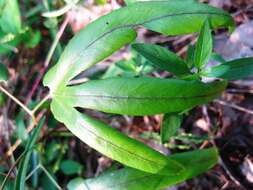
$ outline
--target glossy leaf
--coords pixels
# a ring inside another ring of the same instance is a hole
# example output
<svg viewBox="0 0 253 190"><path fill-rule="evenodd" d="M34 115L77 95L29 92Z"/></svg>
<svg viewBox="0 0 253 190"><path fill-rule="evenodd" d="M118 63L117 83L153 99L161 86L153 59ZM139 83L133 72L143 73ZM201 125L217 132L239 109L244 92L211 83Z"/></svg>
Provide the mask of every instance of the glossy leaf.
<svg viewBox="0 0 253 190"><path fill-rule="evenodd" d="M213 45L211 32L208 18L203 25L197 42L196 45L194 58L195 60L195 66L200 69L209 61L210 56L212 52Z"/></svg>
<svg viewBox="0 0 253 190"><path fill-rule="evenodd" d="M9 77L9 75L8 70L4 64L0 63L0 82L7 81Z"/></svg>
<svg viewBox="0 0 253 190"><path fill-rule="evenodd" d="M204 21L209 18L213 28L215 28L234 25L232 17L227 13L222 10L209 6L205 4L195 3L188 1L182 1L172 0L170 1L144 2L135 3L123 8L116 10L111 13L100 18L83 29L69 42L58 62L46 75L44 79L44 85L50 87L52 93L66 86L71 79L81 72L86 69L107 57L123 46L133 41L137 37L134 28L141 25L151 30L167 35L173 35L184 34L199 31Z"/></svg>
<svg viewBox="0 0 253 190"><path fill-rule="evenodd" d="M178 76L180 76L190 74L190 72L185 62L179 57L174 53L160 46L151 44L134 44L131 46L143 56L156 66L163 70L173 73Z"/></svg>
<svg viewBox="0 0 253 190"><path fill-rule="evenodd" d="M80 178L75 179L70 181L68 185L68 190L88 190L92 189L101 190L154 190L159 190L182 182L188 179L198 175L204 172L214 166L217 162L218 157L216 149L207 149L205 150L200 150L189 152L177 154L173 155L169 157L179 162L185 166L185 170L181 174L168 177L169 176L156 175L140 171L130 168L126 168L115 171L105 173L100 176L96 178L84 180Z"/></svg>
<svg viewBox="0 0 253 190"><path fill-rule="evenodd" d="M182 115L180 115L177 113L173 113L171 114L166 114L164 115L162 124L161 129L161 137L162 143L167 143L170 139L170 138L174 136L179 128L180 128L182 121Z"/></svg>
<svg viewBox="0 0 253 190"><path fill-rule="evenodd" d="M204 70L202 75L209 77L223 78L224 79L231 80L235 80L242 79L246 77L253 76L253 58L251 57L247 58L243 58L230 61L217 66L212 67L208 68L205 71Z"/></svg>
<svg viewBox="0 0 253 190"><path fill-rule="evenodd" d="M15 190L25 190L25 184L27 171L30 163L30 158L32 153L32 149L33 149L37 139L39 135L40 130L44 124L45 118L42 118L39 123L38 125L34 130L26 146L25 151L26 151L25 156L22 161L21 161L19 165L18 172L15 183Z"/></svg>
<svg viewBox="0 0 253 190"><path fill-rule="evenodd" d="M146 77L138 78L124 78L119 77L115 78L111 78L102 80L95 80L79 85L67 88L54 94L53 97L67 103L72 106L77 107L88 108L110 113L133 115L150 115L173 112L179 112L197 105L206 103L219 96L226 86L226 82L223 81L210 83L204 83L196 81L190 81L171 79L150 78Z"/></svg>
<svg viewBox="0 0 253 190"><path fill-rule="evenodd" d="M0 0L0 27L2 31L6 33L10 33L15 34L20 32L21 30L21 18L18 4L17 0Z"/></svg>
<svg viewBox="0 0 253 190"><path fill-rule="evenodd" d="M75 109L59 100L55 98L51 105L51 109L56 119L64 123L69 130L76 136L81 140L91 147L95 149L108 157L120 162L128 166L147 172L154 173L158 173L169 176L180 173L184 168L181 164L179 164L175 161L170 159L158 152L150 148L146 145L127 136L110 127L103 123L92 118L82 114Z"/></svg>

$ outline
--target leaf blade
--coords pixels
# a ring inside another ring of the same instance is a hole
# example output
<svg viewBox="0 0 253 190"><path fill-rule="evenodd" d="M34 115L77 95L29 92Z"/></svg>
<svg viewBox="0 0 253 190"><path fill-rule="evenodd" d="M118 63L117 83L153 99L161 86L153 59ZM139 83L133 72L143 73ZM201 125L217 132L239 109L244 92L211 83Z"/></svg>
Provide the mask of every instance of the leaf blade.
<svg viewBox="0 0 253 190"><path fill-rule="evenodd" d="M201 30L198 40L196 44L195 55L194 57L195 61L195 66L199 69L201 69L208 61L212 52L212 46L213 48L212 41L212 37L209 22L208 18L204 23Z"/></svg>
<svg viewBox="0 0 253 190"><path fill-rule="evenodd" d="M236 80L245 78L253 75L253 58L251 57L247 58L243 58L230 61L223 63L220 65L209 68L204 71L203 72L203 76L212 77L221 78L229 80Z"/></svg>
<svg viewBox="0 0 253 190"><path fill-rule="evenodd" d="M93 109L109 113L132 115L150 115L173 112L179 112L197 105L207 103L217 96L225 89L226 85L225 81L209 83L205 84L197 81L189 81L173 79L165 79L142 77L138 78L116 77L102 80L95 80L79 85L71 87L67 87L63 90L54 94L53 97L65 102L74 107L79 107Z"/></svg>
<svg viewBox="0 0 253 190"><path fill-rule="evenodd" d="M188 179L198 175L209 169L217 163L218 156L216 149L212 148L210 149L200 150L189 152L177 154L169 157L174 159L180 162L186 166L186 170L180 174L182 175L169 177L160 175L156 175L147 173L130 168L126 168L104 174L98 177L85 180L80 179L76 179L69 182L68 186L67 186L69 190L80 190L78 189L87 190L91 189L102 190L144 190L156 190L166 188L173 185L180 183Z"/></svg>
<svg viewBox="0 0 253 190"><path fill-rule="evenodd" d="M85 143L105 155L128 166L141 170L152 173L161 173L165 175L173 175L179 172L185 168L176 162L176 161L169 159L165 156L142 143L126 136L114 129L101 122L96 120L81 113L60 101L55 99L51 105L51 109L56 119L64 123L67 128L76 136Z"/></svg>
<svg viewBox="0 0 253 190"><path fill-rule="evenodd" d="M174 113L175 114L165 114L163 120L161 128L161 139L162 143L164 143L168 142L170 138L174 136L179 128L180 128L182 121L182 116L178 114Z"/></svg>
<svg viewBox="0 0 253 190"><path fill-rule="evenodd" d="M52 92L56 91L61 88L65 87L70 79L71 79L82 71L102 60L124 45L133 41L136 34L133 28L141 25L151 30L168 35L174 35L199 31L204 20L209 17L214 28L233 25L233 20L231 16L222 10L203 4L197 3L193 3L189 1L185 2L171 1L161 1L159 2L139 2L117 10L97 20L88 26L73 38L65 49L63 54L58 62L46 75L43 81L44 85L50 87Z"/></svg>
<svg viewBox="0 0 253 190"><path fill-rule="evenodd" d="M16 34L20 32L21 30L21 17L17 0L10 0L12 1L4 0L0 0L0 28L1 28L3 32L8 33Z"/></svg>
<svg viewBox="0 0 253 190"><path fill-rule="evenodd" d="M185 62L179 57L174 53L168 50L157 45L149 44L133 44L132 47L143 56L147 59L153 63L153 65L158 67L169 72L173 73L178 76L180 76L190 74L190 72Z"/></svg>

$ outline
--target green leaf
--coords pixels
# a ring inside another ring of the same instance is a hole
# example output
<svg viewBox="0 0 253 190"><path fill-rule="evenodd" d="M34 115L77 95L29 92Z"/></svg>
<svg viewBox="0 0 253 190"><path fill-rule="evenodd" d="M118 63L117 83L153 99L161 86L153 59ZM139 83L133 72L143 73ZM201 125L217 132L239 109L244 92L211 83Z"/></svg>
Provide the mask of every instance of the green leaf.
<svg viewBox="0 0 253 190"><path fill-rule="evenodd" d="M163 120L161 128L161 137L162 143L167 143L170 139L172 137L176 134L177 130L180 128L182 121L182 115L180 115L177 113L174 113L170 114L165 114Z"/></svg>
<svg viewBox="0 0 253 190"><path fill-rule="evenodd" d="M213 45L211 32L209 24L209 20L207 19L204 23L201 30L198 40L196 44L195 54L194 58L195 60L195 66L199 69L201 69L209 60L210 56L212 52Z"/></svg>
<svg viewBox="0 0 253 190"><path fill-rule="evenodd" d="M187 51L186 64L187 62L188 68L192 69L194 66L194 55L195 47L193 45L189 45Z"/></svg>
<svg viewBox="0 0 253 190"><path fill-rule="evenodd" d="M253 58L251 57L247 58L243 58L230 61L220 65L208 68L202 73L203 76L212 77L221 78L229 80L235 80L242 79L246 77L253 76Z"/></svg>
<svg viewBox="0 0 253 190"><path fill-rule="evenodd" d="M123 1L127 4L125 5L128 5L138 2L153 1L161 1L159 0L125 0ZM197 0L179 0L177 1L189 2L194 3L195 1L195 4Z"/></svg>
<svg viewBox="0 0 253 190"><path fill-rule="evenodd" d="M93 65L104 59L123 46L133 41L136 37L136 31L133 29L138 26L143 26L151 30L167 35L173 35L184 34L199 31L204 21L209 18L213 28L217 28L227 26L232 26L234 25L232 17L227 13L222 10L203 4L186 1L180 1L173 0L169 1L147 2L140 2L132 4L129 6L116 10L111 13L100 18L83 29L69 42L58 62L45 76L43 81L44 85L49 87L52 93L66 86L70 80L81 72Z"/></svg>
<svg viewBox="0 0 253 190"><path fill-rule="evenodd" d="M175 75L180 76L190 74L190 72L185 62L179 57L174 53L168 50L157 45L147 44L134 44L131 46L143 56L150 61L156 66L162 69L175 74Z"/></svg>
<svg viewBox="0 0 253 190"><path fill-rule="evenodd" d="M25 149L25 156L21 162L20 163L18 169L18 173L15 182L15 190L25 190L25 181L28 168L30 163L29 163L32 152L32 148L33 149L37 139L39 135L40 130L44 124L45 118L43 117L39 122L38 126L35 128L31 136L29 141L28 142Z"/></svg>
<svg viewBox="0 0 253 190"><path fill-rule="evenodd" d="M80 174L82 171L82 165L79 163L75 161L71 160L64 160L61 164L60 169L61 167L62 172L66 175Z"/></svg>
<svg viewBox="0 0 253 190"><path fill-rule="evenodd" d="M165 175L172 175L180 173L184 168L181 164L179 164L175 161L170 159L158 152L152 149L146 145L140 142L130 138L105 124L92 118L82 114L75 109L68 105L57 99L54 99L51 105L51 109L56 119L64 123L67 128L76 136L81 140L91 147L100 152L106 156L126 165L146 172L153 173L159 173Z"/></svg>
<svg viewBox="0 0 253 190"><path fill-rule="evenodd" d="M88 108L110 113L133 115L150 115L173 112L179 112L197 105L203 104L208 102L220 95L225 88L227 83L224 81L218 81L211 83L204 83L197 81L189 81L173 79L147 78L149 77L131 78L115 77L117 78L112 78L100 80L94 80L80 85L69 87L52 95L53 97L74 107Z"/></svg>
<svg viewBox="0 0 253 190"><path fill-rule="evenodd" d="M21 18L18 4L17 0L0 0L0 28L1 28L3 32L8 33L16 34L20 32L21 30Z"/></svg>
<svg viewBox="0 0 253 190"><path fill-rule="evenodd" d="M211 60L216 61L220 63L226 63L226 61L221 55L216 53L212 53L210 57Z"/></svg>
<svg viewBox="0 0 253 190"><path fill-rule="evenodd" d="M9 77L9 75L8 70L4 64L0 63L0 82L7 81Z"/></svg>
<svg viewBox="0 0 253 190"><path fill-rule="evenodd" d="M185 170L179 175L169 176L156 175L140 171L130 168L126 168L115 171L105 173L98 177L91 179L84 180L80 178L75 179L70 181L67 187L70 190L80 190L78 189L87 190L93 189L100 190L154 190L158 190L163 189L168 187L182 182L188 179L198 175L204 172L214 166L217 162L218 157L216 149L212 148L213 149L200 150L189 152L177 154L169 157L185 165Z"/></svg>

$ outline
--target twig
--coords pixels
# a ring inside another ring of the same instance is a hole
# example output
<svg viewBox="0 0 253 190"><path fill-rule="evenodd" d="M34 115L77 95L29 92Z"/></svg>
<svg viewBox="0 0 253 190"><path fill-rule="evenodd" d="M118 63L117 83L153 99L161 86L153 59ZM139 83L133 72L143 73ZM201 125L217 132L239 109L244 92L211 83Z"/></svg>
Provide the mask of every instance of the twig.
<svg viewBox="0 0 253 190"><path fill-rule="evenodd" d="M6 153L6 157L10 157L17 148L22 142L22 141L21 139L17 139L15 143L10 147ZM34 129L36 125L33 123L31 125L30 123L30 127L29 125L27 129L26 128L27 133L29 133ZM39 121L42 117L45 112L46 111L41 111L36 118L36 121Z"/></svg>
<svg viewBox="0 0 253 190"><path fill-rule="evenodd" d="M69 22L69 16L66 16L63 23L62 24L52 44L48 53L42 69L39 73L39 74L34 83L30 92L27 97L26 102L26 106L36 91L43 76L50 63L50 61L52 58L54 52L64 31L66 27Z"/></svg>
<svg viewBox="0 0 253 190"><path fill-rule="evenodd" d="M250 110L246 108L233 104L220 100L215 100L213 101L222 105L227 106L232 108L246 113L249 114L253 115L253 110Z"/></svg>
<svg viewBox="0 0 253 190"><path fill-rule="evenodd" d="M34 115L32 111L20 101L10 93L4 88L0 85L0 90L4 93L9 97L16 103L21 107L23 108L25 112L27 112L28 115L30 115L33 121L33 123L37 124L37 122Z"/></svg>

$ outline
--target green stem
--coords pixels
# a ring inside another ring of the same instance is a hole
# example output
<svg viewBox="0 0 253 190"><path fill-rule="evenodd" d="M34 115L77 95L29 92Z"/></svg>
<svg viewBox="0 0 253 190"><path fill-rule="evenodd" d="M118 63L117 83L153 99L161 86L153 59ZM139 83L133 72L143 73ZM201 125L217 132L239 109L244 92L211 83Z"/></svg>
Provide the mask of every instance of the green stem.
<svg viewBox="0 0 253 190"><path fill-rule="evenodd" d="M35 108L30 112L34 115L39 108L50 98L50 94L49 94L43 98L35 107Z"/></svg>
<svg viewBox="0 0 253 190"><path fill-rule="evenodd" d="M63 190L58 184L55 180L50 174L44 167L44 166L40 164L40 167L51 181L55 186L58 190Z"/></svg>

